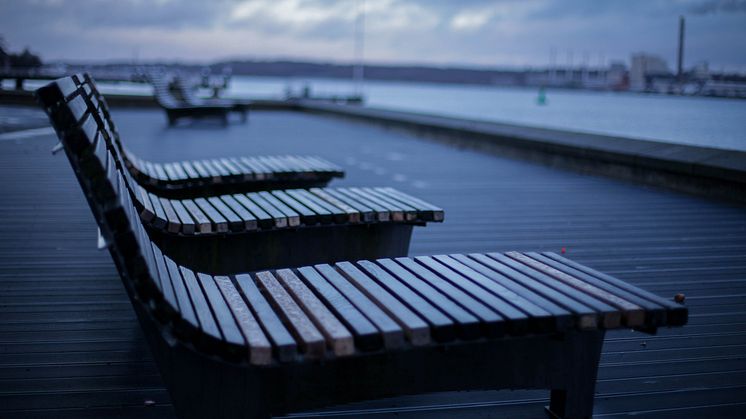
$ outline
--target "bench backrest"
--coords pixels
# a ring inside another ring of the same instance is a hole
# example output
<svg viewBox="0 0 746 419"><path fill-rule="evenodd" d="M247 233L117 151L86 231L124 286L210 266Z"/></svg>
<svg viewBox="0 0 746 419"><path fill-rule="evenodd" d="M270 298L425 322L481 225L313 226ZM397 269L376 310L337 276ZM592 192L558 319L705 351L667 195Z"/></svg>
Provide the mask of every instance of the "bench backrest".
<svg viewBox="0 0 746 419"><path fill-rule="evenodd" d="M181 106L182 104L172 93L170 89L170 81L167 77L151 75L150 79L154 89L154 96L161 107L168 109L177 108Z"/></svg>
<svg viewBox="0 0 746 419"><path fill-rule="evenodd" d="M86 90L80 86L82 74L57 80L37 90L36 95L49 117L87 200L101 232L108 245L110 252L121 275L128 278L137 289L137 295L146 302L151 301L166 311L175 312L173 308L165 307L160 288L160 279L154 253L161 252L151 242L140 220L127 185L127 171L122 169L113 152L117 152L104 137L112 135L105 128L101 127L85 102Z"/></svg>

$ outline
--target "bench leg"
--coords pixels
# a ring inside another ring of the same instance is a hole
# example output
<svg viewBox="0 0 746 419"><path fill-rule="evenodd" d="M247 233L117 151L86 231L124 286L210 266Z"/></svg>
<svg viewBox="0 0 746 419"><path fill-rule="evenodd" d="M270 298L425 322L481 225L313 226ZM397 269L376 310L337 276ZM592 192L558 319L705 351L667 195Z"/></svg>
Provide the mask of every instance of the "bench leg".
<svg viewBox="0 0 746 419"><path fill-rule="evenodd" d="M597 373L604 336L604 332L600 331L596 333L589 333L568 337L565 370L565 382L560 386L553 386L551 391L550 402L547 412L551 417L573 419L592 418Z"/></svg>

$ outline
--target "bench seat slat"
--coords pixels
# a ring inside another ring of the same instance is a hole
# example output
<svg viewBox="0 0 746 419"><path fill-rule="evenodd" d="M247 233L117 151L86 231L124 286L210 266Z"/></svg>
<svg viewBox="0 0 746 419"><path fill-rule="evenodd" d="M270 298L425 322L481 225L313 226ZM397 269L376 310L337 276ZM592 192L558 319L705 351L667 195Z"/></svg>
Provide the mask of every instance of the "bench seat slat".
<svg viewBox="0 0 746 419"><path fill-rule="evenodd" d="M340 272L365 295L398 323L405 333L410 342L414 345L423 345L430 342L430 332L427 323L400 301L352 264L348 262L340 262L335 265Z"/></svg>
<svg viewBox="0 0 746 419"><path fill-rule="evenodd" d="M173 200L170 202L181 223L181 233L188 235L192 235L196 232L196 227L193 219L181 201Z"/></svg>
<svg viewBox="0 0 746 419"><path fill-rule="evenodd" d="M208 160L208 163L214 167L223 179L223 180L227 180L226 178L232 177L233 173L227 167L223 165L220 159L210 159L212 160Z"/></svg>
<svg viewBox="0 0 746 419"><path fill-rule="evenodd" d="M213 231L220 233L229 231L228 220L222 215L204 198L197 198L193 200L195 203L210 220L213 226Z"/></svg>
<svg viewBox="0 0 746 419"><path fill-rule="evenodd" d="M277 211L275 212L283 215L287 220L287 225L292 227L300 225L300 214L299 214L280 201L269 192L264 191L255 193L249 194L254 201L259 204L269 212L271 208Z"/></svg>
<svg viewBox="0 0 746 419"><path fill-rule="evenodd" d="M160 198L160 202L162 207L166 215L167 221L166 231L173 233L179 233L181 230L181 222L177 214L172 205L170 200L164 198Z"/></svg>
<svg viewBox="0 0 746 419"><path fill-rule="evenodd" d="M599 322L598 327L613 328L618 327L621 322L621 313L610 305L573 287L565 282L553 279L544 273L531 268L517 261L506 254L490 254L490 256L495 258L512 268L554 290L555 296L564 300L573 300L596 312Z"/></svg>
<svg viewBox="0 0 746 419"><path fill-rule="evenodd" d="M231 157L226 159L235 167L239 170L244 180L249 181L253 180L257 180L253 169L249 166L240 161L239 158Z"/></svg>
<svg viewBox="0 0 746 419"><path fill-rule="evenodd" d="M257 365L269 365L272 361L272 347L270 343L250 309L242 298L240 294L231 281L229 277L223 276L214 276L215 282L231 312L235 318L238 326L246 341L249 349L249 358L251 363Z"/></svg>
<svg viewBox="0 0 746 419"><path fill-rule="evenodd" d="M309 318L277 280L272 273L266 271L257 273L255 276L257 283L267 299L274 307L276 312L281 315L284 322L289 328L291 332L299 343L301 348L305 355L311 358L320 358L324 355L326 344L324 337Z"/></svg>
<svg viewBox="0 0 746 419"><path fill-rule="evenodd" d="M374 203L389 212L390 220L397 222L405 221L407 211L399 204L386 199L378 195L370 193L367 189L361 188L351 187L346 189L348 192L369 202ZM410 215L413 220L417 214Z"/></svg>
<svg viewBox="0 0 746 419"><path fill-rule="evenodd" d="M243 174L242 171L232 164L228 159L224 158L223 158L216 159L217 164L218 163L227 170L230 176L241 176L242 178Z"/></svg>
<svg viewBox="0 0 746 419"><path fill-rule="evenodd" d="M202 160L200 162L202 166L208 172L210 177L212 178L214 183L222 183L223 174L221 171L221 169L215 166L213 160Z"/></svg>
<svg viewBox="0 0 746 419"><path fill-rule="evenodd" d="M183 161L179 163L180 168L181 166L185 173L187 178L191 180L197 179L201 177L197 170L192 166L192 162L187 161Z"/></svg>
<svg viewBox="0 0 746 419"><path fill-rule="evenodd" d="M246 226L245 220L243 219L226 205L220 197L208 197L207 200L211 206L217 210L228 222L229 229L232 231L241 231L245 230Z"/></svg>
<svg viewBox="0 0 746 419"><path fill-rule="evenodd" d="M298 269L298 274L310 288L312 288L315 292L350 330L354 334L355 345L363 351L380 349L382 342L382 337L376 328L357 308L314 269L311 267L303 267Z"/></svg>
<svg viewBox="0 0 746 419"><path fill-rule="evenodd" d="M338 222L360 223L362 219L361 215L359 211L340 200L327 193L325 190L318 188L313 188L308 190L308 194L332 208L338 209L347 215Z"/></svg>
<svg viewBox="0 0 746 419"><path fill-rule="evenodd" d="M548 312L532 302L489 277L489 273L475 265L480 265L476 262L470 260L462 255L441 255L433 257L437 260L472 281L478 284L503 300L511 306L501 307L499 311L508 317L512 316L513 310L517 310L526 314L533 330L537 332L545 331L550 329L552 321L552 317Z"/></svg>
<svg viewBox="0 0 746 419"><path fill-rule="evenodd" d="M585 330L593 330L598 328L598 316L596 311L576 301L556 292L555 290L515 269L508 264L504 264L499 255L495 254L488 254L486 255L478 255L480 261L503 275L511 281L519 284L544 298L545 300L541 307L548 308L555 305L563 308L576 316L579 328ZM552 305L547 304L546 301L551 301Z"/></svg>
<svg viewBox="0 0 746 419"><path fill-rule="evenodd" d="M265 211L258 205L254 202L246 195L237 194L231 196L256 217L258 226L262 228L283 227L286 225L287 220L283 217L281 219L277 219ZM284 223L280 223L280 221L284 221Z"/></svg>
<svg viewBox="0 0 746 419"><path fill-rule="evenodd" d="M232 196L225 195L218 198L237 215L244 225L244 229L248 231L256 230L258 226L257 220L255 216Z"/></svg>
<svg viewBox="0 0 746 419"><path fill-rule="evenodd" d="M140 212L140 216L143 221L150 224L155 217L155 211L150 200L149 195L145 189L140 186L136 186L135 191L137 195L136 197L138 202L142 208L142 211Z"/></svg>
<svg viewBox="0 0 746 419"><path fill-rule="evenodd" d="M377 220L382 222L389 221L391 217L390 209L384 206L377 202L372 201L364 196L361 196L345 188L336 188L336 192L354 201L358 202L366 207L371 209L375 212Z"/></svg>
<svg viewBox="0 0 746 419"><path fill-rule="evenodd" d="M405 194L390 187L374 188L374 189L389 196L393 199L407 204L417 209L421 216L425 216L424 221L442 221L444 218L444 213L443 209L407 194Z"/></svg>
<svg viewBox="0 0 746 419"><path fill-rule="evenodd" d="M202 164L200 161L193 161L189 163L191 163L192 167L196 170L199 175L199 177L206 178L211 178L213 177L211 173L207 171L207 170Z"/></svg>
<svg viewBox="0 0 746 419"><path fill-rule="evenodd" d="M414 221L420 218L418 210L408 204L394 199L390 196L383 193L373 188L357 188L360 190L370 196L374 197L380 201L398 209L403 212L405 221Z"/></svg>
<svg viewBox="0 0 746 419"><path fill-rule="evenodd" d="M300 189L296 190L288 190L285 192L304 203L308 207L315 211L316 213L324 215L328 214L328 218L329 222L342 223L353 223L355 222L347 211L334 205L328 201L326 201L320 197L313 194L307 190ZM327 217L321 217L322 224L327 218Z"/></svg>
<svg viewBox="0 0 746 419"><path fill-rule="evenodd" d="M155 213L155 216L151 223L155 228L163 229L167 226L168 220L164 211L161 204L160 199L151 193L148 193L149 197Z"/></svg>
<svg viewBox="0 0 746 419"><path fill-rule="evenodd" d="M242 293L243 297L251 308L254 314L272 343L275 355L280 362L288 362L294 360L297 355L297 345L295 340L270 305L263 296L252 278L247 274L241 274L235 276L236 281Z"/></svg>
<svg viewBox="0 0 746 419"><path fill-rule="evenodd" d="M181 265L180 270L181 276L197 317L200 326L200 330L208 336L216 341L222 340L223 336L211 311L199 282L194 272Z"/></svg>
<svg viewBox="0 0 746 419"><path fill-rule="evenodd" d="M163 163L162 166L169 180L176 181L180 180L179 176L176 172L174 168L172 163Z"/></svg>
<svg viewBox="0 0 746 419"><path fill-rule="evenodd" d="M197 231L201 233L209 233L213 231L212 227L212 223L209 218L205 215L195 202L191 200L182 200L181 202L192 218L194 219L197 226Z"/></svg>
<svg viewBox="0 0 746 419"><path fill-rule="evenodd" d="M334 316L300 279L289 269L276 270L276 277L293 297L299 306L304 310L306 314L313 322L324 336L328 347L338 356L351 355L354 351L354 345L353 336L341 322L338 318Z"/></svg>
<svg viewBox="0 0 746 419"><path fill-rule="evenodd" d="M202 288L206 300L212 310L212 313L225 341L231 346L238 347L242 347L247 344L229 308L217 287L212 276L202 273L197 273L197 279Z"/></svg>
<svg viewBox="0 0 746 419"><path fill-rule="evenodd" d="M271 191L269 193L283 204L294 211L299 214L300 220L303 224L310 225L316 224L319 220L319 214L310 209L294 198L283 191Z"/></svg>
<svg viewBox="0 0 746 419"><path fill-rule="evenodd" d="M432 269L439 273L441 276L460 288L474 298L480 301L506 319L510 333L519 334L524 334L528 328L528 316L524 313L491 292L491 281L475 272L470 275L464 275L452 266L463 267L452 259L442 256L424 257L416 259L428 265Z"/></svg>
<svg viewBox="0 0 746 419"><path fill-rule="evenodd" d="M522 263L555 279L563 282L583 292L620 310L627 326L632 327L642 326L644 323L644 310L639 306L613 293L606 291L604 287L600 287L577 278L534 259L526 255L516 252L507 252L506 255Z"/></svg>
<svg viewBox="0 0 746 419"><path fill-rule="evenodd" d="M239 161L245 165L251 168L254 175L255 179L260 180L264 180L268 178L268 173L267 175L268 170L258 163L255 159L246 157L240 157Z"/></svg>
<svg viewBox="0 0 746 419"><path fill-rule="evenodd" d="M456 326L453 320L444 314L445 308L438 308L411 289L380 266L370 261L359 261L358 264L360 268L391 294L396 296L401 300L414 312L427 322L430 329L430 333L434 340L439 341L445 341L454 340L456 333ZM468 339L470 336L463 336ZM476 318L474 322L476 325Z"/></svg>
<svg viewBox="0 0 746 419"><path fill-rule="evenodd" d="M176 175L178 180L188 180L190 176L189 175L184 169L184 167L181 162L174 162L169 164Z"/></svg>
<svg viewBox="0 0 746 419"><path fill-rule="evenodd" d="M469 254L468 256L464 255L451 255L457 260L472 268L513 292L529 301L549 314L553 320L551 326L547 329L561 331L571 328L575 325L575 321L572 316L573 312L557 304L552 300L539 293L522 283L512 280L510 274L520 274L490 258L483 254Z"/></svg>
<svg viewBox="0 0 746 419"><path fill-rule="evenodd" d="M328 264L320 264L313 267L327 280L375 325L381 333L383 338L384 347L388 349L398 348L404 346L404 330L376 304L367 297L361 291L342 276L338 271Z"/></svg>
<svg viewBox="0 0 746 419"><path fill-rule="evenodd" d="M502 322L503 318L484 304L471 296L439 275L429 267L426 260L406 258L396 258L395 260L409 271L441 292L447 295L456 303L480 320L483 331L487 336L498 336L504 333L503 329L504 325Z"/></svg>
<svg viewBox="0 0 746 419"><path fill-rule="evenodd" d="M200 325L193 307L189 298L187 290L181 276L180 270L178 265L170 259L161 255L165 262L167 268L168 276L164 278L164 284L168 280L175 296L179 315L182 321L182 332L190 334L194 334L196 330L199 330Z"/></svg>
<svg viewBox="0 0 746 419"><path fill-rule="evenodd" d="M332 188L322 189L314 188L313 192L320 196L328 195L342 203L344 205L352 208L360 214L360 217L363 222L372 222L376 220L378 215L373 209L347 196Z"/></svg>
<svg viewBox="0 0 746 419"><path fill-rule="evenodd" d="M281 228L289 226L288 218L285 213L284 213L271 204L260 195L257 193L250 193L245 195L245 196L252 205L257 207L262 212L269 215L273 221L274 227Z"/></svg>
<svg viewBox="0 0 746 419"><path fill-rule="evenodd" d="M648 301L666 308L666 323L673 326L686 324L688 312L684 306L658 296L643 289L639 288L606 274L605 274L561 256L555 253L547 252L541 254L573 269L579 271L610 285L621 288L628 292L641 298L640 304Z"/></svg>

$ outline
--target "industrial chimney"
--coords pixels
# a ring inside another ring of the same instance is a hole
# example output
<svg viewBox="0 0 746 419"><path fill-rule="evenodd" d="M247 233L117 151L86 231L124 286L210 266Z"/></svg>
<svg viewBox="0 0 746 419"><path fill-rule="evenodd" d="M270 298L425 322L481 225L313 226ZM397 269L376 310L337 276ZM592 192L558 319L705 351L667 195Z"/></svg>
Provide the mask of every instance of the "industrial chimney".
<svg viewBox="0 0 746 419"><path fill-rule="evenodd" d="M678 45L677 68L677 80L682 83L683 80L683 61L684 43L685 21L684 17L680 15L679 22L679 41Z"/></svg>

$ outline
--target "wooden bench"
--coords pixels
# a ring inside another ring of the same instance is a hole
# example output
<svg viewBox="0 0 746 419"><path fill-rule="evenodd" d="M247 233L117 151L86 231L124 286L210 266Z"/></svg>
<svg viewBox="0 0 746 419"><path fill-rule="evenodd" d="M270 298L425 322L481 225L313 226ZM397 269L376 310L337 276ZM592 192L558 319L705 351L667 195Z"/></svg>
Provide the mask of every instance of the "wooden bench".
<svg viewBox="0 0 746 419"><path fill-rule="evenodd" d="M228 125L228 115L233 109L231 105L222 103L200 104L191 104L182 99L175 97L171 90L171 78L159 75L150 75L149 78L154 90L154 95L158 104L166 113L169 125L175 125L179 119L186 118L198 119L205 118L218 118L224 125Z"/></svg>
<svg viewBox="0 0 746 419"><path fill-rule="evenodd" d="M153 240L177 262L195 269L219 273L228 273L282 266L296 266L312 262L402 256L407 254L413 226L444 220L442 209L391 188L321 188L278 190L183 199L164 198L148 191L133 180L128 171L121 169L124 163L114 142L115 137L102 114L102 109L81 104L80 99L88 94L86 89L64 78L39 90L38 95L58 132L81 128L89 143L95 144L93 157L95 165L113 173L121 171L124 180L118 193L129 193L142 220L147 226Z"/></svg>
<svg viewBox="0 0 746 419"><path fill-rule="evenodd" d="M123 144L104 97L100 93L93 79L87 74L69 77L74 84L85 89L86 93L83 98L92 112L103 120L98 122L107 127L122 157L126 167L138 183L160 196L179 198L199 197L206 194L248 192L275 189L325 186L331 179L344 176L344 171L338 166L317 156L300 156L296 155L274 156L244 156L163 163L151 162L140 158L126 148ZM71 83L66 83L69 89L73 88Z"/></svg>
<svg viewBox="0 0 746 419"><path fill-rule="evenodd" d="M86 122L57 132L120 273L177 411L182 418L263 418L277 414L366 399L440 391L512 388L551 388L550 412L562 418L591 417L597 369L605 331L624 327L654 332L659 327L684 325L688 315L687 308L552 253L502 253L389 258L367 261L314 264L298 268L242 273L228 276L196 271L178 264L149 238L126 186L125 172L107 169L96 155L103 137L90 135Z"/></svg>
<svg viewBox="0 0 746 419"><path fill-rule="evenodd" d="M195 94L192 88L180 77L175 77L172 81L172 85L177 91L183 100L187 103L194 106L213 105L230 106L232 111L240 114L243 122L247 121L249 109L251 105L251 101L244 101L220 98L213 98L207 99L199 97Z"/></svg>

